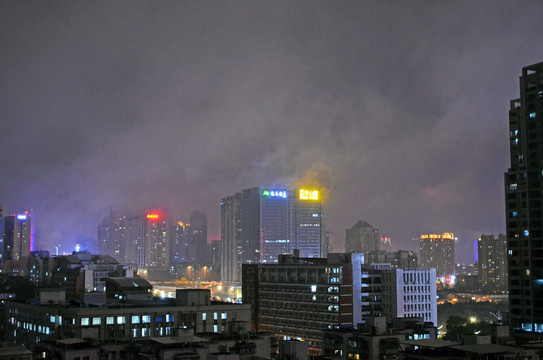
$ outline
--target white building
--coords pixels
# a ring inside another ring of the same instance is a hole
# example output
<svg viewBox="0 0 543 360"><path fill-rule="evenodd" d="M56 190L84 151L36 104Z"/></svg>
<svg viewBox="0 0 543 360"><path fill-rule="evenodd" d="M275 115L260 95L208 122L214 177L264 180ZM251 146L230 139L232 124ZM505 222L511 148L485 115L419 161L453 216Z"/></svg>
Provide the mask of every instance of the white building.
<svg viewBox="0 0 543 360"><path fill-rule="evenodd" d="M436 270L433 268L412 268L408 269L390 268L386 270L382 269L383 297L383 309L385 314L388 319L399 317L417 317L421 318L426 322L432 322L435 326L437 322L436 277Z"/></svg>

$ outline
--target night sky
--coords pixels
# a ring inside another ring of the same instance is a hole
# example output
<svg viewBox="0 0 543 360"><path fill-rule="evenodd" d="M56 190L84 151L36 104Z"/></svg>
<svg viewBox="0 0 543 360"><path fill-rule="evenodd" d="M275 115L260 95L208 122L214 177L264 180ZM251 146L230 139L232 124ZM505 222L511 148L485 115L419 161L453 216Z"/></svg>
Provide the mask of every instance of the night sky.
<svg viewBox="0 0 543 360"><path fill-rule="evenodd" d="M457 233L457 261L472 262L472 242L481 234L505 232L503 174L508 168L508 102L518 97L521 67L543 61L543 3L539 1L264 1L0 1L0 200L6 213L36 210L37 248L53 250L55 244L62 243L61 251L72 251L76 241L90 247L96 236L96 226L111 208L135 211L162 207L168 209L172 219L187 221L192 210L207 212L210 239L220 238L220 199L244 188L264 185L292 188L302 183L322 186L325 192L326 230L331 231L336 251L342 250L346 229L362 218L392 239L393 248L416 249L419 244L411 239L422 233Z"/></svg>

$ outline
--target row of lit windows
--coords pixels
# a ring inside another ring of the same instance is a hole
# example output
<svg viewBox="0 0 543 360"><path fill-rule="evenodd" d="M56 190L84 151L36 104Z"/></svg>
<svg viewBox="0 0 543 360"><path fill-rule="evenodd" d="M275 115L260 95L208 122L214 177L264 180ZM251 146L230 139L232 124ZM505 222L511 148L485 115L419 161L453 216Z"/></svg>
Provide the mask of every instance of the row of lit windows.
<svg viewBox="0 0 543 360"><path fill-rule="evenodd" d="M94 326L101 325L102 321L102 317L81 317L81 326L90 326L91 324ZM131 324L147 323L151 323L151 315L132 315L130 319L131 319ZM106 318L106 325L112 325L116 324L118 325L122 325L126 323L126 316L121 316L113 317L115 316L110 316ZM174 318L173 314L167 314L163 315L156 315L155 322L173 322ZM75 318L74 323L75 325Z"/></svg>
<svg viewBox="0 0 543 360"><path fill-rule="evenodd" d="M223 313L221 313L221 319L226 320L227 318L227 313L225 312ZM207 313L202 313L202 319L203 321L207 320ZM213 320L218 320L219 313L215 312L213 318L215 319Z"/></svg>
<svg viewBox="0 0 543 360"><path fill-rule="evenodd" d="M543 324L541 323L536 323L534 324L534 328L532 328L532 324L530 323L522 323L521 326L521 330L530 332L534 331L536 332L543 333Z"/></svg>
<svg viewBox="0 0 543 360"><path fill-rule="evenodd" d="M15 318L11 317L9 321L9 322L12 326L16 324L17 328L21 328L25 330L41 333L48 335L52 333L52 329L50 327L46 326L38 325L28 322L15 321Z"/></svg>

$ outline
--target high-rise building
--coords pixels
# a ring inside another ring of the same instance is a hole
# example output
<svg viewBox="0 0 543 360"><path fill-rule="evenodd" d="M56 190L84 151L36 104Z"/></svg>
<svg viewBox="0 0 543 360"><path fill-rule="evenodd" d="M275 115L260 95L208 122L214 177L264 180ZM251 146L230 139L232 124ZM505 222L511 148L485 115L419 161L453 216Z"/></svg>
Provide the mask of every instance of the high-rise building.
<svg viewBox="0 0 543 360"><path fill-rule="evenodd" d="M190 225L192 232L192 238L191 251L194 257L192 261L199 264L203 264L207 263L208 259L207 254L207 215L198 211L194 211L190 216Z"/></svg>
<svg viewBox="0 0 543 360"><path fill-rule="evenodd" d="M128 249L129 245L126 240L127 233L126 228L126 219L127 217L112 209L107 217L105 217L98 227L98 249L100 254L109 255L121 262L127 262L130 258Z"/></svg>
<svg viewBox="0 0 543 360"><path fill-rule="evenodd" d="M126 263L132 263L136 264L138 268L147 266L148 257L147 248L147 239L148 235L147 230L147 220L144 214L127 217L126 222L126 247L127 259Z"/></svg>
<svg viewBox="0 0 543 360"><path fill-rule="evenodd" d="M543 129L542 125L543 113L543 62L522 68L520 80L520 98L510 101L509 119L510 168L505 174L505 195L509 283L510 325L512 330L539 333L543 333L543 217L542 213L543 197Z"/></svg>
<svg viewBox="0 0 543 360"><path fill-rule="evenodd" d="M260 188L254 188L244 189L241 193L241 215L240 219L241 223L241 263L258 263L260 260L260 252L261 248L260 239L260 222L261 218L260 197Z"/></svg>
<svg viewBox="0 0 543 360"><path fill-rule="evenodd" d="M178 221L173 227L171 233L172 238L171 241L171 247L170 254L171 258L170 262L173 264L177 264L184 263L192 261L191 250L195 250L191 248L192 242L192 232L191 225L182 221Z"/></svg>
<svg viewBox="0 0 543 360"><path fill-rule="evenodd" d="M291 252L291 242L289 234L289 226L291 222L289 215L289 201L290 195L289 191L282 189L260 189L260 228L259 251L260 255L258 261L265 263L276 263L279 255Z"/></svg>
<svg viewBox="0 0 543 360"><path fill-rule="evenodd" d="M23 257L28 257L30 252L31 236L31 215L27 212L24 213L11 215L4 218L4 250L3 257L4 263L8 260L12 260L19 261Z"/></svg>
<svg viewBox="0 0 543 360"><path fill-rule="evenodd" d="M147 242L147 251L148 257L146 266L151 269L161 270L165 270L169 269L170 261L169 227L163 213L159 211L153 211L146 214L147 234L148 235Z"/></svg>
<svg viewBox="0 0 543 360"><path fill-rule="evenodd" d="M507 290L507 277L506 258L507 248L506 239L504 234L500 234L497 239L492 235L482 235L478 240L478 273L480 290L485 293L490 292L502 292Z"/></svg>
<svg viewBox="0 0 543 360"><path fill-rule="evenodd" d="M291 240L291 249L298 249L301 257L314 257L316 258L324 256L324 249L322 241L322 236L324 231L321 195L319 190L311 189L299 189L296 193L296 197L292 199L291 216L290 214L292 224L293 232Z"/></svg>
<svg viewBox="0 0 543 360"><path fill-rule="evenodd" d="M221 206L221 229L223 260L222 272L225 277L221 280L230 281L240 281L241 263L276 263L279 255L289 253L296 249L305 257L320 257L325 253L322 240L323 222L322 208L318 190L309 190L301 189L295 192L279 188L249 188L235 195L223 199ZM229 266L236 266L235 270Z"/></svg>
<svg viewBox="0 0 543 360"><path fill-rule="evenodd" d="M422 267L435 268L437 276L445 276L455 274L455 238L454 233L444 233L442 234L424 234L419 236L419 262Z"/></svg>
<svg viewBox="0 0 543 360"><path fill-rule="evenodd" d="M367 254L370 252L380 250L380 243L379 230L372 227L367 221L360 220L354 225L350 229L346 229L345 248L345 252L359 252Z"/></svg>
<svg viewBox="0 0 543 360"><path fill-rule="evenodd" d="M221 249L222 253L221 276L221 281L228 281L237 282L241 281L242 247L241 207L241 192L236 194L222 199L221 204L221 240L222 244Z"/></svg>

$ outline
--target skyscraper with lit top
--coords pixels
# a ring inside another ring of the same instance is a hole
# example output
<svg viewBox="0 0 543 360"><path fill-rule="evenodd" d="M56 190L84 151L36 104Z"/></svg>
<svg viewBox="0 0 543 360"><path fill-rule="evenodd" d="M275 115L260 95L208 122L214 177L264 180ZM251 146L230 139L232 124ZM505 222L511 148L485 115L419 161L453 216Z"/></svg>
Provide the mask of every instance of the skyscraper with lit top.
<svg viewBox="0 0 543 360"><path fill-rule="evenodd" d="M509 118L510 167L505 174L505 195L507 252L508 257L510 324L512 331L543 334L543 168L543 62L522 68L520 80L520 98L510 101Z"/></svg>
<svg viewBox="0 0 543 360"><path fill-rule="evenodd" d="M13 214L4 218L3 258L2 266L5 268L8 263L11 263L10 268L15 269L19 268L15 262L18 262L23 257L28 257L30 253L32 229L31 226L31 216L29 212L26 212L18 214Z"/></svg>
<svg viewBox="0 0 543 360"><path fill-rule="evenodd" d="M324 256L324 250L322 242L323 228L323 220L321 196L320 190L312 189L300 189L296 191L296 195L291 202L291 218L293 231L291 241L291 250L298 249L301 257L314 257L316 258Z"/></svg>
<svg viewBox="0 0 543 360"><path fill-rule="evenodd" d="M192 241L192 232L191 225L187 223L183 223L182 221L178 221L172 228L171 233L171 243L170 252L171 264L178 264L192 261L191 260L190 253Z"/></svg>
<svg viewBox="0 0 543 360"><path fill-rule="evenodd" d="M424 234L419 236L419 262L422 267L435 268L437 276L446 276L455 274L455 238L454 233L444 233L442 234Z"/></svg>
<svg viewBox="0 0 543 360"><path fill-rule="evenodd" d="M289 226L290 222L289 215L289 192L285 189L261 189L260 192L260 253L259 261L263 263L276 263L279 255L290 252L291 245L291 241L289 237Z"/></svg>
<svg viewBox="0 0 543 360"><path fill-rule="evenodd" d="M146 265L148 269L167 270L170 264L170 251L169 234L170 230L164 214L159 211L152 211L145 214L147 239L147 261Z"/></svg>

